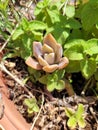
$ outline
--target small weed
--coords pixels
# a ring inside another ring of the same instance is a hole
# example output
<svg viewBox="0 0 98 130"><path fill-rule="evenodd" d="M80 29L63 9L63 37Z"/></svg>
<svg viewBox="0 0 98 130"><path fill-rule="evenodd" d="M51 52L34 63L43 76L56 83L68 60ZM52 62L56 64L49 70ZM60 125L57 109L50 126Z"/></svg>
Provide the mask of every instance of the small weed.
<svg viewBox="0 0 98 130"><path fill-rule="evenodd" d="M71 110L73 109L67 108L66 107L65 112L69 119L68 119L67 123L68 127L71 127L69 128L73 129L77 127L77 125L82 128L84 128L86 126L86 122L83 116L83 115L85 112L84 113L84 108L82 104L79 104L77 110L75 111Z"/></svg>

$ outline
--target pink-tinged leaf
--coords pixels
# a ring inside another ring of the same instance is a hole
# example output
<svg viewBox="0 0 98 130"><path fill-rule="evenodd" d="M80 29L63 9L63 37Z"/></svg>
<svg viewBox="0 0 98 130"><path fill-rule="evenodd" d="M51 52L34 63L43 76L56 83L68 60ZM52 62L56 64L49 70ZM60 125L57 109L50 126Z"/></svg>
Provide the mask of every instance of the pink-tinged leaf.
<svg viewBox="0 0 98 130"><path fill-rule="evenodd" d="M40 56L38 56L38 60L41 66L45 66L49 65L46 60L45 60Z"/></svg>
<svg viewBox="0 0 98 130"><path fill-rule="evenodd" d="M46 44L44 44L42 48L42 52L45 53L52 53L53 51L53 49L49 46Z"/></svg>
<svg viewBox="0 0 98 130"><path fill-rule="evenodd" d="M50 53L48 54L44 54L44 58L47 62L50 66L51 65L54 64L55 60L55 54L54 53Z"/></svg>
<svg viewBox="0 0 98 130"><path fill-rule="evenodd" d="M62 57L58 65L58 68L61 69L65 68L69 63L69 61L67 57L63 57L63 59Z"/></svg>
<svg viewBox="0 0 98 130"><path fill-rule="evenodd" d="M43 43L48 45L49 46L55 51L57 50L57 44L58 44L54 38L51 34L49 34L44 38Z"/></svg>
<svg viewBox="0 0 98 130"><path fill-rule="evenodd" d="M25 62L26 64L32 68L37 70L41 70L42 68L42 67L36 60L31 57L28 57Z"/></svg>
<svg viewBox="0 0 98 130"><path fill-rule="evenodd" d="M37 59L40 54L41 57L42 53L42 44L39 42L33 42L33 57L34 55Z"/></svg>
<svg viewBox="0 0 98 130"><path fill-rule="evenodd" d="M57 44L57 49L55 53L56 57L55 63L56 61L56 63L60 62L61 56L62 58L63 51L62 46L59 44Z"/></svg>
<svg viewBox="0 0 98 130"><path fill-rule="evenodd" d="M56 64L52 65L50 65L43 67L43 70L49 73L51 73L55 71L57 68L58 70L58 65Z"/></svg>

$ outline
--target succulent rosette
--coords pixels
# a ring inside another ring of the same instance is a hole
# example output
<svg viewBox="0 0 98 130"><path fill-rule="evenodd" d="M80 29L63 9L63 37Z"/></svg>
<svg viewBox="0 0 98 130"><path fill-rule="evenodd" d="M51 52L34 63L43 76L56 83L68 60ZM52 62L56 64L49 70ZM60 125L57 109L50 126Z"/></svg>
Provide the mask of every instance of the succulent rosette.
<svg viewBox="0 0 98 130"><path fill-rule="evenodd" d="M62 57L63 53L63 50L61 45L57 43L53 36L50 34L49 34L44 38L43 43L43 44L39 42L33 42L33 59L32 57L28 57L26 60L26 64L34 69L39 70L44 70L46 72L51 73L55 71L55 70L59 70L64 68L68 65L69 61L67 57Z"/></svg>

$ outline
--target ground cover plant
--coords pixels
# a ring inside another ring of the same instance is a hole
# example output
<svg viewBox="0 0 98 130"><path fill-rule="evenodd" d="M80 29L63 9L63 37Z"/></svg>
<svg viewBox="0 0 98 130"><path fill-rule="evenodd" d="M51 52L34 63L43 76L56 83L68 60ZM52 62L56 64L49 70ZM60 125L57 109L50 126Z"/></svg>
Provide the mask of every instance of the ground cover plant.
<svg viewBox="0 0 98 130"><path fill-rule="evenodd" d="M21 69L25 68L26 73L23 77L21 82L26 86L33 96L28 96L22 99L22 107L24 110L24 117L34 123L37 112L39 115L39 111L42 110L42 106L45 107L43 111L40 112L40 115L35 124L32 125L32 127L36 126L37 129L51 129L55 130L68 129L80 129L78 128L86 129L86 127L91 122L88 118L90 113L93 115L95 126L90 126L94 129L98 129L97 123L98 113L97 109L98 105L97 100L98 102L98 14L97 16L98 8L98 0L56 0L43 0L38 2L30 0L28 5L34 6L34 11L32 12L33 18L29 18L21 12L19 14L19 8L17 11L17 6L21 5L19 1L11 0L13 1L8 0L6 1L0 1L0 37L1 47L0 52L4 53L3 57L1 62L6 62L13 61L17 59L20 60L17 64L21 64ZM57 114L58 120L53 119L57 117L50 118L46 116L44 118L45 111L47 109L47 113L51 115L49 112L50 108L53 108L55 113ZM73 97L77 95L80 96L81 100L75 102ZM94 102L89 104L88 97L94 97ZM41 94L44 94L46 99L40 99ZM52 125L48 125L48 118L52 121ZM92 114L91 107L96 114ZM61 104L57 104L59 98ZM60 111L57 110L57 108L61 107ZM47 123L46 125L44 122L45 118ZM33 84L30 88L29 83ZM65 97L65 103L62 102ZM53 125L53 120L55 121L55 125ZM25 111L28 115L26 117ZM59 115L60 112L64 114ZM84 118L81 116L85 114ZM40 119L44 117L43 121ZM40 121L43 125L41 126ZM69 101L67 102L69 96ZM22 64L19 62L22 61ZM52 102L52 104L49 103Z"/></svg>

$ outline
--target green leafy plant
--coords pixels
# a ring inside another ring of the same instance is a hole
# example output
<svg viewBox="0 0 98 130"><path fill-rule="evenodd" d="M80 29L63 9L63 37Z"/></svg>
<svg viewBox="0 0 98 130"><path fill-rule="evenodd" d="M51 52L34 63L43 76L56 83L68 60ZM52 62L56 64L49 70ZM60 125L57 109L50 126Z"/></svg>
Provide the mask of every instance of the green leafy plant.
<svg viewBox="0 0 98 130"><path fill-rule="evenodd" d="M9 0L0 0L0 35L1 35L3 40L7 39L8 35L6 32L10 33L11 32L13 28L13 24L11 23L9 19L8 10L11 10L7 7L9 7Z"/></svg>
<svg viewBox="0 0 98 130"><path fill-rule="evenodd" d="M31 114L32 116L33 112L38 112L39 110L39 108L37 104L37 100L34 98L27 98L29 99L25 99L24 102L24 103L27 107L27 111L30 116Z"/></svg>
<svg viewBox="0 0 98 130"><path fill-rule="evenodd" d="M33 55L32 43L35 41L40 42L43 40L43 37L50 33L53 35L57 42L61 44L64 51L63 56L67 56L69 60L69 64L65 70L64 68L64 73L66 72L65 71L69 73L77 72L81 72L84 78L88 79L92 77L94 75L96 79L97 77L97 73L98 69L97 64L98 66L98 43L97 45L98 39L98 17L96 11L97 13L98 7L98 1L94 0L78 0L75 4L71 1L59 0L57 2L50 0L44 0L37 3L34 13L35 15L35 20L28 21L26 18L23 18L12 37L8 45L8 49L9 51L7 57L18 56L19 56L26 60L30 57L34 58ZM33 67L32 71L33 82L38 82L36 81L42 82L46 85L48 89L48 90L53 91L55 88L60 90L59 88L63 89L64 85L64 81L62 83L64 76L58 79L59 75L57 72L53 72L50 74L45 73L41 70L36 71ZM45 76L47 80L47 84L43 82L44 76ZM53 76L55 78L53 79L48 79ZM35 77L34 72L36 72L36 76ZM49 85L50 87L49 89L48 87ZM55 86L57 87L52 87Z"/></svg>
<svg viewBox="0 0 98 130"><path fill-rule="evenodd" d="M72 110L74 109L67 108L66 107L65 112L69 119L68 118L67 125L72 129L73 129L77 127L77 125L82 128L84 128L86 126L86 122L83 116L84 112L85 114L84 108L82 104L79 104L77 110L75 111Z"/></svg>
<svg viewBox="0 0 98 130"><path fill-rule="evenodd" d="M66 70L60 70L58 71L57 71L51 74L47 74L43 76L40 78L39 77L39 82L41 82L41 83L46 85L47 86L47 90L51 92L52 91L56 89L60 91L64 89L65 89L65 83L63 79L65 71Z"/></svg>
<svg viewBox="0 0 98 130"><path fill-rule="evenodd" d="M32 42L35 40L39 40L41 41L43 37L43 33L42 33L47 27L48 26L44 23L36 20L30 21L29 21L25 18L24 17L15 31L12 37L12 42L11 40L8 46L11 53L8 54L7 57L12 57L19 56L24 59L25 59L31 55L32 55Z"/></svg>
<svg viewBox="0 0 98 130"><path fill-rule="evenodd" d="M68 68L67 66L67 71L72 73L73 72L77 72L81 71L83 75L86 79L90 78L97 70L97 66L98 60L97 62L98 50L98 39L93 39L86 41L85 41L81 39L77 40L76 39L69 42L65 45L66 51L65 49L64 55L68 57L70 61Z"/></svg>

